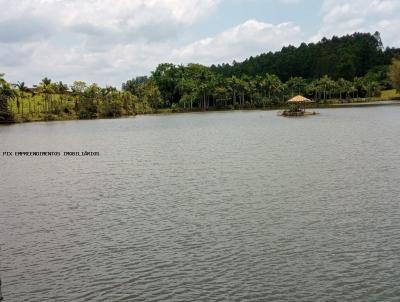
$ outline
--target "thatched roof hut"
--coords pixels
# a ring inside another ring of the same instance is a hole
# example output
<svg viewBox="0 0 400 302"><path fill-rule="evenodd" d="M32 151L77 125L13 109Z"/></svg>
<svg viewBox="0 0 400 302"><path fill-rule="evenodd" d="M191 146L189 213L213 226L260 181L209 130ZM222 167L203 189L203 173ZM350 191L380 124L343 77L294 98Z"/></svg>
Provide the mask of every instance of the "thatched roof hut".
<svg viewBox="0 0 400 302"><path fill-rule="evenodd" d="M296 105L291 107L294 107L287 110L283 111L282 116L295 116L314 115L318 113L314 112L306 112L306 103L313 103L315 102L311 100L300 95L298 95L287 101L287 103L291 105Z"/></svg>
<svg viewBox="0 0 400 302"><path fill-rule="evenodd" d="M315 102L311 100L300 95L298 95L287 101L287 103L292 104L299 104L308 103L312 103Z"/></svg>

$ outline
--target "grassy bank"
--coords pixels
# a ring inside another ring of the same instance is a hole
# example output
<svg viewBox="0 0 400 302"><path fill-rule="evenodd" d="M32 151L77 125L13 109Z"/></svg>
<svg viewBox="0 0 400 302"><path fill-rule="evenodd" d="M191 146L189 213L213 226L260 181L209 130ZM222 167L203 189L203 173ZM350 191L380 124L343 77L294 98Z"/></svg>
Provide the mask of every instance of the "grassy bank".
<svg viewBox="0 0 400 302"><path fill-rule="evenodd" d="M44 95L39 95L27 96L14 100L9 105L16 122L52 121L85 119L76 112L77 100L70 96L56 94L52 95L51 104L52 110L48 111L49 105L45 100ZM381 97L348 99L346 100L332 99L316 103L310 106L312 108L320 107L321 108L354 106L372 104L377 105L381 102L391 100L400 100L400 94L393 90L382 91ZM181 108L173 108L154 109L145 103L136 101L134 104L134 110L125 110L122 107L117 116L102 116L99 112L91 118L113 118L136 115L137 114L165 114L191 112L200 112L204 111L196 107L193 111ZM242 110L265 109L268 110L281 109L285 109L285 104L278 104L262 107L254 107L244 106L235 108L231 107L223 108L211 107L206 111L214 111L233 110L237 109Z"/></svg>
<svg viewBox="0 0 400 302"><path fill-rule="evenodd" d="M388 90L382 91L380 100L381 99L384 100L400 100L400 93L395 90L397 89L391 89L393 90Z"/></svg>

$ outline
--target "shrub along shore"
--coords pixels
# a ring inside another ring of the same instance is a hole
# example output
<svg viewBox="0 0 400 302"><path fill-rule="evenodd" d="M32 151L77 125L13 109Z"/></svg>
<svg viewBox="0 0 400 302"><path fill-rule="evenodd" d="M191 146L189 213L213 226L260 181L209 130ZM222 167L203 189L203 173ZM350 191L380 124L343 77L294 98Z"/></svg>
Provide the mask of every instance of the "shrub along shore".
<svg viewBox="0 0 400 302"><path fill-rule="evenodd" d="M89 119L118 118L146 114L159 114L197 112L204 112L204 109L194 108L190 109L178 108L165 108L155 109L143 104L128 103L124 106L116 106L111 109L103 109L97 113L89 116L85 114L74 112L75 103L71 103L71 101L59 101L56 103L65 109L61 110L51 111L48 113L39 111L44 103L37 100L29 100L29 98L20 99L20 109L18 114L18 109L15 103L11 105L12 111L12 118L11 123L47 121L61 121L66 120ZM394 94L393 98L378 97L353 99L342 100L338 99L331 99L325 102L320 102L308 105L307 108L330 108L378 105L386 105L385 101L394 100L400 100L400 94L396 94L394 90L389 90L390 94ZM221 107L209 107L207 111L245 110L276 110L288 108L286 104L277 104L277 105L249 107L251 106Z"/></svg>

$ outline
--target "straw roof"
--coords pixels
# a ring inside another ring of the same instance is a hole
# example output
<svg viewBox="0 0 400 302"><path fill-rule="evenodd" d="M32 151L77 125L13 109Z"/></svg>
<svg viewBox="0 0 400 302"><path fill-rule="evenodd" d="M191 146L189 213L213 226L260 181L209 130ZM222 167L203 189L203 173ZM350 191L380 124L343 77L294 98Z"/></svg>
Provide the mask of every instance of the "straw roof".
<svg viewBox="0 0 400 302"><path fill-rule="evenodd" d="M296 103L294 104L303 103L312 103L313 101L300 95L293 97L292 99L288 100L288 103Z"/></svg>

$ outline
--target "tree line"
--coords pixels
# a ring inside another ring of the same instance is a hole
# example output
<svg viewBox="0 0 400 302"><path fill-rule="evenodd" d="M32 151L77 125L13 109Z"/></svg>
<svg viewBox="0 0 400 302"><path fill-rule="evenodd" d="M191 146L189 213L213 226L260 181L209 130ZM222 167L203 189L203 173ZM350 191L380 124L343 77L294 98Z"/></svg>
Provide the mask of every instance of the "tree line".
<svg viewBox="0 0 400 302"><path fill-rule="evenodd" d="M266 73L276 74L283 82L294 76L302 77L308 79L315 79L327 75L335 80L342 78L350 81L357 77L362 77L372 70L376 72L383 71L382 68L391 64L393 57L400 54L400 48L384 48L379 32L373 34L367 33L356 33L339 37L334 36L330 39L324 38L317 43L302 43L299 47L289 46L283 47L281 51L264 53L254 57L251 57L240 63L234 61L232 64L212 65L212 70L225 76L235 76L239 77L243 75L254 76L258 75L262 76ZM385 76L379 80L385 80Z"/></svg>
<svg viewBox="0 0 400 302"><path fill-rule="evenodd" d="M251 57L241 63L234 62L230 64L214 65L208 67L198 64L178 65L166 63L160 65L152 72L150 77L138 77L128 81L122 85L123 91L128 91L143 99L144 84L158 88L161 98L155 98L151 104L152 108L169 108L183 110L218 108L256 108L282 106L285 101L296 94L302 94L319 102L327 102L333 99L341 101L363 98L379 97L381 90L386 90L394 87L393 81L388 76L391 63L400 53L400 48L384 48L379 33L374 34L366 33L358 33L330 39L323 38L320 42L307 44L303 43L298 47L291 46L283 47L281 51L273 53L262 54L256 57Z"/></svg>
<svg viewBox="0 0 400 302"><path fill-rule="evenodd" d="M12 121L18 118L24 121L35 120L80 119L89 119L101 117L119 117L125 115L133 115L136 111L137 98L128 92L118 90L114 87L100 87L96 84L89 85L82 81L76 81L70 86L61 82L52 82L52 80L46 77L37 85L33 88L28 88L23 81L13 85L5 81L4 74L0 74L0 121Z"/></svg>
<svg viewBox="0 0 400 302"><path fill-rule="evenodd" d="M373 35L357 33L339 38L323 39L319 43L302 44L298 47L288 46L277 52L264 54L250 58L241 63L206 66L198 64L178 65L167 63L159 64L150 76L137 77L123 83L121 90L111 86L103 88L95 84L88 84L82 81L75 81L70 87L62 82L54 82L46 77L36 87L28 88L23 81L12 85L4 79L4 74L0 74L0 121L25 120L39 119L44 120L75 118L87 119L101 117L116 117L151 112L161 109L167 109L184 111L195 110L253 108L261 108L282 106L291 96L302 94L320 103L325 103L333 100L344 102L356 99L378 97L382 89L396 88L400 91L399 76L400 72L399 61L400 49L390 48L384 49L378 32Z"/></svg>
<svg viewBox="0 0 400 302"><path fill-rule="evenodd" d="M247 75L225 77L213 72L210 68L197 64L190 64L186 66L170 64L160 64L150 78L139 78L130 80L123 84L123 89L141 97L143 86L152 83L159 91L161 98L154 99L151 105L154 108L191 109L228 108L234 109L245 108L258 108L282 106L288 98L301 94L313 99L317 102L327 102L334 99L343 101L358 98L379 97L382 87L381 83L375 79L375 75L371 74L361 77L356 77L351 81L341 78L335 80L327 75L315 80L309 80L299 76L291 77L284 83L277 75L268 73L262 76L251 77Z"/></svg>

